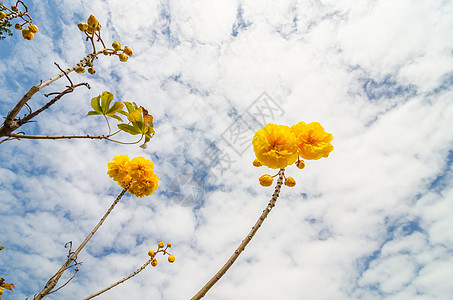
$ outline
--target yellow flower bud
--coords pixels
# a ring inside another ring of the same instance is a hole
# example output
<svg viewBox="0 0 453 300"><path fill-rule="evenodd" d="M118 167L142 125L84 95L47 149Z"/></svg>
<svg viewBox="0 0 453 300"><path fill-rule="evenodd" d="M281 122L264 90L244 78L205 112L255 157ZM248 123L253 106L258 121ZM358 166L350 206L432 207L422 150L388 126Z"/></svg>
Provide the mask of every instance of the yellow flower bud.
<svg viewBox="0 0 453 300"><path fill-rule="evenodd" d="M103 53L104 55L108 55L110 53L106 50L104 50Z"/></svg>
<svg viewBox="0 0 453 300"><path fill-rule="evenodd" d="M99 23L97 19L94 15L91 14L88 19L87 22L89 26L95 28Z"/></svg>
<svg viewBox="0 0 453 300"><path fill-rule="evenodd" d="M151 264L153 267L157 266L158 263L156 259L153 259L151 263Z"/></svg>
<svg viewBox="0 0 453 300"><path fill-rule="evenodd" d="M32 40L34 37L33 33L28 29L23 29L22 31L22 35L24 39L28 40Z"/></svg>
<svg viewBox="0 0 453 300"><path fill-rule="evenodd" d="M155 252L152 250L149 250L148 254L151 258L152 257L155 255Z"/></svg>
<svg viewBox="0 0 453 300"><path fill-rule="evenodd" d="M173 255L169 255L168 260L171 264L172 263L175 261L175 256Z"/></svg>
<svg viewBox="0 0 453 300"><path fill-rule="evenodd" d="M88 73L92 75L96 73L95 69L91 67L88 69Z"/></svg>
<svg viewBox="0 0 453 300"><path fill-rule="evenodd" d="M295 180L293 180L295 179L291 177L287 177L285 180L284 184L289 187L294 187L296 184Z"/></svg>
<svg viewBox="0 0 453 300"><path fill-rule="evenodd" d="M169 248L173 245L170 243L171 242L167 243L167 247Z"/></svg>
<svg viewBox="0 0 453 300"><path fill-rule="evenodd" d="M19 9L15 6L11 6L11 10L17 12L18 10Z"/></svg>
<svg viewBox="0 0 453 300"><path fill-rule="evenodd" d="M22 26L20 24L16 23L15 25L15 29L20 30L22 30Z"/></svg>
<svg viewBox="0 0 453 300"><path fill-rule="evenodd" d="M122 53L120 53L119 56L119 58L121 62L126 62L128 60L128 56L126 54Z"/></svg>
<svg viewBox="0 0 453 300"><path fill-rule="evenodd" d="M87 61L86 64L86 66L91 67L92 66L92 62L91 61Z"/></svg>
<svg viewBox="0 0 453 300"><path fill-rule="evenodd" d="M7 16L7 14L5 12L1 11L0 12L0 18L3 18Z"/></svg>
<svg viewBox="0 0 453 300"><path fill-rule="evenodd" d="M261 162L257 159L256 158L253 162L253 166L258 167L262 166Z"/></svg>
<svg viewBox="0 0 453 300"><path fill-rule="evenodd" d="M113 49L117 51L121 49L121 44L117 41L116 41L113 43L112 44Z"/></svg>
<svg viewBox="0 0 453 300"><path fill-rule="evenodd" d="M37 33L39 31L37 26L33 24L30 24L28 27L29 30L33 33Z"/></svg>
<svg viewBox="0 0 453 300"><path fill-rule="evenodd" d="M1 288L0 286L0 294L1 296L4 292L4 288Z"/></svg>
<svg viewBox="0 0 453 300"><path fill-rule="evenodd" d="M163 248L165 246L164 242L159 242L158 245L159 248Z"/></svg>
<svg viewBox="0 0 453 300"><path fill-rule="evenodd" d="M88 27L88 24L81 22L77 24L77 25L79 29L79 30L83 32L83 31L87 31Z"/></svg>
<svg viewBox="0 0 453 300"><path fill-rule="evenodd" d="M134 54L133 53L132 49L128 46L126 46L123 51L124 53L130 57Z"/></svg>
<svg viewBox="0 0 453 300"><path fill-rule="evenodd" d="M84 73L85 72L85 68L82 66L78 67L75 71L77 73Z"/></svg>
<svg viewBox="0 0 453 300"><path fill-rule="evenodd" d="M260 184L265 187L267 187L271 185L272 185L273 179L270 175L266 174L264 175L262 175L259 179Z"/></svg>
<svg viewBox="0 0 453 300"><path fill-rule="evenodd" d="M301 169L305 168L305 164L303 160L299 160L301 161L296 162L296 166L300 169Z"/></svg>
<svg viewBox="0 0 453 300"><path fill-rule="evenodd" d="M99 23L95 28L96 31L100 31L101 30L101 26Z"/></svg>

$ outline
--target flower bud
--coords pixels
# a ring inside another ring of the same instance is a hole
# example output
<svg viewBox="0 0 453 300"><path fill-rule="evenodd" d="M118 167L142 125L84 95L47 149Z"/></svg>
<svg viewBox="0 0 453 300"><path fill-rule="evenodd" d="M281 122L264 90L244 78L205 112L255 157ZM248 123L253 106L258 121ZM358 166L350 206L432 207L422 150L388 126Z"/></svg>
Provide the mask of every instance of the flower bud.
<svg viewBox="0 0 453 300"><path fill-rule="evenodd" d="M0 287L0 294L1 296L4 292L4 288Z"/></svg>
<svg viewBox="0 0 453 300"><path fill-rule="evenodd" d="M148 254L151 258L152 257L155 255L155 252L152 250L149 250Z"/></svg>
<svg viewBox="0 0 453 300"><path fill-rule="evenodd" d="M126 62L128 60L128 56L126 54L122 53L120 53L119 56L119 58L121 62Z"/></svg>
<svg viewBox="0 0 453 300"><path fill-rule="evenodd" d="M92 75L96 73L95 69L91 67L88 69L88 73Z"/></svg>
<svg viewBox="0 0 453 300"><path fill-rule="evenodd" d="M78 27L80 31L84 32L85 31L88 29L88 24L81 22L77 24Z"/></svg>
<svg viewBox="0 0 453 300"><path fill-rule="evenodd" d="M296 162L296 166L300 169L303 169L305 166L305 164L303 160L299 160L301 161Z"/></svg>
<svg viewBox="0 0 453 300"><path fill-rule="evenodd" d="M285 180L284 184L289 187L294 187L296 184L295 180L293 180L295 179L291 177L287 177Z"/></svg>
<svg viewBox="0 0 453 300"><path fill-rule="evenodd" d="M3 18L7 16L7 14L5 12L1 11L0 12L0 18Z"/></svg>
<svg viewBox="0 0 453 300"><path fill-rule="evenodd" d="M30 24L28 27L29 30L33 33L37 33L39 31L37 26L33 24Z"/></svg>
<svg viewBox="0 0 453 300"><path fill-rule="evenodd" d="M16 23L14 27L16 28L14 29L21 30L22 30L22 26L20 24Z"/></svg>
<svg viewBox="0 0 453 300"><path fill-rule="evenodd" d="M97 19L94 15L91 14L88 19L87 22L89 26L95 28L99 23Z"/></svg>
<svg viewBox="0 0 453 300"><path fill-rule="evenodd" d="M102 30L101 29L101 25L99 23L96 27L95 25L95 30L98 31Z"/></svg>
<svg viewBox="0 0 453 300"><path fill-rule="evenodd" d="M90 26L88 26L86 31L90 34L93 34L94 32L94 27Z"/></svg>
<svg viewBox="0 0 453 300"><path fill-rule="evenodd" d="M159 248L164 248L165 245L164 242L159 242L158 245Z"/></svg>
<svg viewBox="0 0 453 300"><path fill-rule="evenodd" d="M172 263L175 261L175 256L173 255L169 255L168 260L171 264Z"/></svg>
<svg viewBox="0 0 453 300"><path fill-rule="evenodd" d="M18 10L19 9L15 6L11 6L11 10L17 12Z"/></svg>
<svg viewBox="0 0 453 300"><path fill-rule="evenodd" d="M266 174L264 175L262 175L259 179L260 184L265 187L267 187L271 185L272 185L273 179L270 175Z"/></svg>
<svg viewBox="0 0 453 300"><path fill-rule="evenodd" d="M118 41L114 41L116 42L112 43L112 46L115 51L117 51L121 49L121 45Z"/></svg>
<svg viewBox="0 0 453 300"><path fill-rule="evenodd" d="M158 263L156 259L153 259L151 263L151 264L153 267L157 266Z"/></svg>
<svg viewBox="0 0 453 300"><path fill-rule="evenodd" d="M258 167L262 166L261 162L257 159L256 158L253 162L253 166Z"/></svg>
<svg viewBox="0 0 453 300"><path fill-rule="evenodd" d="M132 49L128 46L126 46L123 51L124 53L130 57L134 54L133 53Z"/></svg>
<svg viewBox="0 0 453 300"><path fill-rule="evenodd" d="M104 55L108 55L110 53L106 50L104 50L103 53Z"/></svg>
<svg viewBox="0 0 453 300"><path fill-rule="evenodd" d="M22 31L22 35L24 39L28 40L32 40L34 37L33 33L28 29L23 29Z"/></svg>
<svg viewBox="0 0 453 300"><path fill-rule="evenodd" d="M167 248L169 248L173 245L170 243L171 242L167 243Z"/></svg>
<svg viewBox="0 0 453 300"><path fill-rule="evenodd" d="M84 73L85 72L85 68L82 66L81 66L76 69L75 70L76 73Z"/></svg>

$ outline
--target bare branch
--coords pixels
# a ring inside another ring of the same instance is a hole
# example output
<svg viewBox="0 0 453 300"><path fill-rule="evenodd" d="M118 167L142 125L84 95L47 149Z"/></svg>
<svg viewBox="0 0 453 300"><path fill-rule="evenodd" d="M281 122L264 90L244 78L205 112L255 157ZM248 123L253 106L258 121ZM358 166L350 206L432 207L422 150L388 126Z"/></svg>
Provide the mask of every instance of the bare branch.
<svg viewBox="0 0 453 300"><path fill-rule="evenodd" d="M101 140L104 139L109 140L110 135L102 135L98 136L92 135L60 135L56 136L40 135L31 135L19 134L11 133L7 135L9 138L22 139L49 139L53 140L62 139L97 139Z"/></svg>
<svg viewBox="0 0 453 300"><path fill-rule="evenodd" d="M211 279L195 296L190 299L195 300L201 299L218 280L222 277L235 261L244 250L247 245L254 236L266 218L269 213L275 205L280 192L281 187L283 183L284 169L280 169L279 176L275 190L273 195L267 206L263 211L261 215L249 233L232 255L224 265Z"/></svg>

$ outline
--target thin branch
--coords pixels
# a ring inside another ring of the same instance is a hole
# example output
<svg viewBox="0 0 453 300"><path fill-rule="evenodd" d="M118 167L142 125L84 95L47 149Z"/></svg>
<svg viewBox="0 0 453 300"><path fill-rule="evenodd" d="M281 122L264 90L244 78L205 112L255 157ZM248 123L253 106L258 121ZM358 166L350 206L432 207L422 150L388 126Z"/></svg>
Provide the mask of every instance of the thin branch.
<svg viewBox="0 0 453 300"><path fill-rule="evenodd" d="M135 271L135 272L111 285L89 296L83 299L84 300L92 299L93 298L100 295L101 294L116 286L133 277L143 270L151 263L154 258L154 256L153 256L140 268Z"/></svg>
<svg viewBox="0 0 453 300"><path fill-rule="evenodd" d="M73 71L79 67L85 65L87 61L91 60L95 56L98 54L89 54L73 66L59 73L53 77L43 82L38 85L32 86L31 88L8 114L5 119L5 121L0 128L0 136L6 136L10 133L17 129L20 125L14 121L17 115L30 98L40 90L45 87L54 82L60 78Z"/></svg>
<svg viewBox="0 0 453 300"><path fill-rule="evenodd" d="M102 135L98 136L92 135L59 135L55 136L41 135L31 135L19 134L11 133L7 135L9 138L24 139L49 139L53 140L62 139L97 139L101 140L103 139L110 140L108 135Z"/></svg>
<svg viewBox="0 0 453 300"><path fill-rule="evenodd" d="M128 185L124 188L101 219L95 227L82 243L77 249L67 260L65 264L59 269L55 275L50 278L43 289L39 294L34 297L34 300L41 300L53 290L61 277L65 271L70 265L74 261L76 260L77 256L93 236L111 212L122 197L126 192L132 183L132 179Z"/></svg>
<svg viewBox="0 0 453 300"><path fill-rule="evenodd" d="M211 279L195 296L190 299L195 300L201 299L218 280L223 276L244 250L247 245L254 236L266 218L269 213L275 205L280 192L281 187L283 183L284 169L280 169L279 176L275 190L273 195L267 206L263 211L261 215L249 233L232 255L224 265Z"/></svg>

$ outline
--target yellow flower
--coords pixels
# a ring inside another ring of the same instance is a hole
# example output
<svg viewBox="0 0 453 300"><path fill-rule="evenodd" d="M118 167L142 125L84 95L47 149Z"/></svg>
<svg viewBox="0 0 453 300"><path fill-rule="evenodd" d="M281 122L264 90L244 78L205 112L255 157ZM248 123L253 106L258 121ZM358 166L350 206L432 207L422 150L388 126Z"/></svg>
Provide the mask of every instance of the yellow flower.
<svg viewBox="0 0 453 300"><path fill-rule="evenodd" d="M22 35L24 39L28 40L32 40L34 38L34 34L27 28L22 30Z"/></svg>
<svg viewBox="0 0 453 300"><path fill-rule="evenodd" d="M257 159L264 165L270 168L276 169L279 168L283 168L295 162L298 157L295 136L290 127L282 125L278 125L270 123L263 128L257 131L252 142Z"/></svg>
<svg viewBox="0 0 453 300"><path fill-rule="evenodd" d="M30 24L28 27L29 30L33 33L37 33L39 30L37 26L33 24Z"/></svg>
<svg viewBox="0 0 453 300"><path fill-rule="evenodd" d="M88 19L87 22L89 26L95 28L99 23L97 19L94 15L91 14Z"/></svg>
<svg viewBox="0 0 453 300"><path fill-rule="evenodd" d="M109 162L108 165L108 173L107 171L108 176L112 178L114 180L124 189L131 180L132 179L127 170L130 162L129 157L126 155L121 155L113 158L113 162Z"/></svg>
<svg viewBox="0 0 453 300"><path fill-rule="evenodd" d="M326 132L322 126L318 122L314 122L307 124L304 122L300 122L290 128L295 134L297 146L299 150L299 154L302 158L311 160L315 160L319 159L323 157L328 157L330 152L335 148L331 143L332 139L333 139L332 134Z"/></svg>
<svg viewBox="0 0 453 300"><path fill-rule="evenodd" d="M133 53L132 49L128 46L126 46L123 51L126 55L130 57L131 55L132 57Z"/></svg>
<svg viewBox="0 0 453 300"><path fill-rule="evenodd" d="M260 185L261 185L265 187L271 186L273 181L273 179L270 175L266 174L264 175L262 175L259 179Z"/></svg>
<svg viewBox="0 0 453 300"><path fill-rule="evenodd" d="M7 14L2 11L0 11L0 18L3 18L7 16Z"/></svg>
<svg viewBox="0 0 453 300"><path fill-rule="evenodd" d="M136 157L131 160L130 166L129 164L128 169L128 173L132 177L134 181L138 181L143 180L149 177L153 172L154 165L153 164L150 160L146 159L143 157Z"/></svg>
<svg viewBox="0 0 453 300"><path fill-rule="evenodd" d="M284 184L289 187L294 187L296 184L296 182L293 177L287 177L285 180Z"/></svg>
<svg viewBox="0 0 453 300"><path fill-rule="evenodd" d="M78 27L81 32L82 30L82 32L87 30L88 28L88 24L81 22L77 24Z"/></svg>

